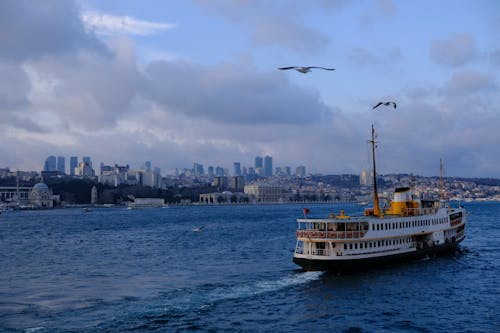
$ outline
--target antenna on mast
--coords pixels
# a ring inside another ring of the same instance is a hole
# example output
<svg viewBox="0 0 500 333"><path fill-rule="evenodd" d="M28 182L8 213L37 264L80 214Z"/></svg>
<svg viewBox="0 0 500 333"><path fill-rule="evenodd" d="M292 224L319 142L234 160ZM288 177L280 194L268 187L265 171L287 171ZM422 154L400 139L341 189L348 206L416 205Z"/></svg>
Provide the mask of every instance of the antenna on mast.
<svg viewBox="0 0 500 333"><path fill-rule="evenodd" d="M380 216L379 200L378 196L377 181L376 171L375 154L375 143L376 145L375 136L375 131L372 123L372 137L370 141L369 139L369 143L371 143L372 147L372 151L373 171L373 180L374 200L374 209L373 214L376 216Z"/></svg>
<svg viewBox="0 0 500 333"><path fill-rule="evenodd" d="M443 177L443 169L442 160L440 157L440 199L443 200L444 198L444 194Z"/></svg>

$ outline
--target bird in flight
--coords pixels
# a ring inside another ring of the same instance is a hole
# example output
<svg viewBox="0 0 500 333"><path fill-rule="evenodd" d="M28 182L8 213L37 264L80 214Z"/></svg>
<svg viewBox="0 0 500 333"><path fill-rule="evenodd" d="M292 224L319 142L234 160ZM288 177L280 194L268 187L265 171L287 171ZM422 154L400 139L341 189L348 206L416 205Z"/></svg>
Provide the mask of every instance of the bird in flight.
<svg viewBox="0 0 500 333"><path fill-rule="evenodd" d="M282 70L288 70L293 69L304 74L311 72L311 69L316 68L316 69L320 69L332 71L336 69L332 68L328 68L315 66L304 67L300 66L291 66L289 67L281 67L277 69Z"/></svg>
<svg viewBox="0 0 500 333"><path fill-rule="evenodd" d="M380 106L381 105L383 105L388 106L393 105L394 108L396 108L396 103L391 101L387 102L380 102L374 106L373 107L372 109L374 109Z"/></svg>

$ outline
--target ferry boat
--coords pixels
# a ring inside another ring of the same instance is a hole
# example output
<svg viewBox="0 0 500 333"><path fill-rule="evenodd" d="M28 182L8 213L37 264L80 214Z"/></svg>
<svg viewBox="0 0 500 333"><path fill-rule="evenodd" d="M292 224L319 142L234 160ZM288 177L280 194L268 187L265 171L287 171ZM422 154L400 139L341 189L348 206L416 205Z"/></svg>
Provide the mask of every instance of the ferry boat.
<svg viewBox="0 0 500 333"><path fill-rule="evenodd" d="M351 270L391 262L423 258L427 256L453 251L465 237L465 228L467 221L467 211L462 207L452 208L442 195L442 164L441 168L441 198L436 200L424 200L413 194L409 187L396 188L390 206L380 209L377 189L375 159L375 131L372 124L372 138L370 142L372 146L374 200L372 208L366 208L361 216L348 216L343 210L326 218L308 218L309 209L304 209L304 218L298 219L297 238L293 261L306 270Z"/></svg>

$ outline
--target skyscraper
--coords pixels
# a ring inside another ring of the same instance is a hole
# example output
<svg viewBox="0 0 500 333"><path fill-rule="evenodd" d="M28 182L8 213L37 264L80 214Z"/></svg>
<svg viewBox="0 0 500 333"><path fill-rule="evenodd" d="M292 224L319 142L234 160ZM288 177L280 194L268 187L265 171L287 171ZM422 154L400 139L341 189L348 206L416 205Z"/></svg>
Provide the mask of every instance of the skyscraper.
<svg viewBox="0 0 500 333"><path fill-rule="evenodd" d="M255 169L262 168L263 168L263 161L262 157L258 156L256 157L255 158Z"/></svg>
<svg viewBox="0 0 500 333"><path fill-rule="evenodd" d="M51 155L52 156L47 157L47 158L45 161L43 171L56 171L56 157Z"/></svg>
<svg viewBox="0 0 500 333"><path fill-rule="evenodd" d="M70 159L70 168L69 172L71 176L74 176L75 174L75 168L79 167L78 166L78 157L76 156L71 156Z"/></svg>
<svg viewBox="0 0 500 333"><path fill-rule="evenodd" d="M241 169L240 162L234 162L233 167L233 176L241 176L242 174Z"/></svg>
<svg viewBox="0 0 500 333"><path fill-rule="evenodd" d="M86 156L85 155L82 159L82 160L84 163L92 168L92 162L90 157Z"/></svg>
<svg viewBox="0 0 500 333"><path fill-rule="evenodd" d="M57 159L57 163L56 170L61 173L64 174L65 174L65 157L61 156L58 156Z"/></svg>
<svg viewBox="0 0 500 333"><path fill-rule="evenodd" d="M306 174L305 166L298 166L296 169L296 176L300 178L304 178Z"/></svg>
<svg viewBox="0 0 500 333"><path fill-rule="evenodd" d="M269 177L273 175L273 168L272 157L270 156L265 156L264 159L264 175L267 177Z"/></svg>
<svg viewBox="0 0 500 333"><path fill-rule="evenodd" d="M199 176L204 175L204 169L203 165L198 163L194 163L193 166L193 172L195 176Z"/></svg>

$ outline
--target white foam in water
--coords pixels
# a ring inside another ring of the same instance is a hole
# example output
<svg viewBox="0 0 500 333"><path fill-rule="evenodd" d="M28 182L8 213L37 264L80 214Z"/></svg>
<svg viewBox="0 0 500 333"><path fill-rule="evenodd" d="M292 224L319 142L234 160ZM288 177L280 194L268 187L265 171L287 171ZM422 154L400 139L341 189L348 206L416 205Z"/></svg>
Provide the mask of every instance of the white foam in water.
<svg viewBox="0 0 500 333"><path fill-rule="evenodd" d="M302 272L300 273L295 273L291 275L275 281L261 281L246 285L241 285L227 288L219 287L210 291L195 291L181 298L170 299L172 308L178 311L185 311L193 307L204 308L214 303L226 300L231 300L250 297L283 289L307 283L318 279L324 272ZM170 304L164 304L164 310L168 310Z"/></svg>
<svg viewBox="0 0 500 333"><path fill-rule="evenodd" d="M237 286L229 288L218 288L207 294L206 303L211 303L226 300L250 297L253 296L265 293L272 292L297 285L304 284L316 280L321 276L322 272L305 272L301 273L296 273L290 276L274 281L262 281L243 286Z"/></svg>

